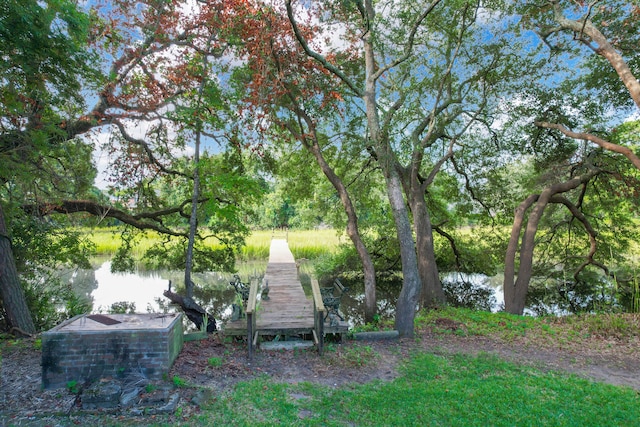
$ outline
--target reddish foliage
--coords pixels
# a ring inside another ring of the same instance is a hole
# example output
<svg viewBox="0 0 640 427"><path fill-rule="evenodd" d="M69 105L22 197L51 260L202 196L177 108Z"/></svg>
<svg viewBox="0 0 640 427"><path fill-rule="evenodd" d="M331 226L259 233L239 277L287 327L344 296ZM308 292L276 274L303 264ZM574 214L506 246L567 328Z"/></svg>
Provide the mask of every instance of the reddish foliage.
<svg viewBox="0 0 640 427"><path fill-rule="evenodd" d="M102 67L109 75L97 92L97 101L92 111L73 121L60 124L72 136L109 124L117 124L116 130L124 135L107 149L118 154L113 173L130 181L154 174L166 166L171 151L168 142L138 134L128 135L126 124L167 120L167 112L180 96L193 96L202 80L201 62L196 59L203 52L230 68L239 62L249 71L244 75L245 95L236 111L240 117L249 117L258 128L272 122L278 109L285 105L302 105L318 114L339 107L342 100L335 77L302 50L295 36L282 2L275 2L271 5L255 0L213 0L205 2L195 2L156 0L97 0L92 10L94 24L89 45L98 52L103 61ZM304 23L299 23L299 29L305 39L316 49L324 37L309 15ZM325 54L328 61L337 63L356 55L346 52ZM260 140L248 145L231 138L234 143L261 153L262 148Z"/></svg>

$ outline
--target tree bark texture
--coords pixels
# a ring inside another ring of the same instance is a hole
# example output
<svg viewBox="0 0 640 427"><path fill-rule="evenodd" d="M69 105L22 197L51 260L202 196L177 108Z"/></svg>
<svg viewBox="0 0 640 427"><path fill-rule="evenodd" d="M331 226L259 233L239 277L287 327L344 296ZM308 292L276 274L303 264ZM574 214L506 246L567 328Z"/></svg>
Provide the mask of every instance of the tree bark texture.
<svg viewBox="0 0 640 427"><path fill-rule="evenodd" d="M416 245L418 269L422 286L420 297L422 307L430 307L439 306L445 303L445 296L439 276L439 272L436 262L432 226L429 212L426 203L422 186L413 187L411 191L410 203L413 216L414 226L416 238Z"/></svg>
<svg viewBox="0 0 640 427"><path fill-rule="evenodd" d="M542 191L540 195L531 195L519 205L515 212L512 230L505 257L504 290L505 310L510 313L522 315L525 307L529 284L532 276L533 264L533 256L535 245L535 239L539 223L546 207L555 195L569 191L587 182L601 171L593 170L583 175L562 183L554 184ZM526 227L520 244L519 255L519 265L516 277L515 273L515 260L518 249L519 237L524 224L526 211L533 206L526 222Z"/></svg>
<svg viewBox="0 0 640 427"><path fill-rule="evenodd" d="M376 300L376 285L375 270L373 262L369 253L361 238L358 226L358 219L355 208L344 184L326 161L321 151L314 131L312 144L305 144L309 151L313 154L325 175L338 193L342 204L347 216L347 233L355 247L359 257L363 266L365 298L365 305L364 318L365 322L372 322L377 311Z"/></svg>
<svg viewBox="0 0 640 427"><path fill-rule="evenodd" d="M0 204L0 294L8 325L12 328L16 328L20 333L35 334L36 330L22 287L21 287L10 240L4 218L2 206Z"/></svg>
<svg viewBox="0 0 640 427"><path fill-rule="evenodd" d="M417 258L413 233L409 219L409 215L403 195L400 178L393 167L385 177L387 191L396 227L397 237L399 242L403 277L403 285L396 306L396 313L395 326L401 337L412 337L414 332L414 320L421 289L421 282L418 270Z"/></svg>

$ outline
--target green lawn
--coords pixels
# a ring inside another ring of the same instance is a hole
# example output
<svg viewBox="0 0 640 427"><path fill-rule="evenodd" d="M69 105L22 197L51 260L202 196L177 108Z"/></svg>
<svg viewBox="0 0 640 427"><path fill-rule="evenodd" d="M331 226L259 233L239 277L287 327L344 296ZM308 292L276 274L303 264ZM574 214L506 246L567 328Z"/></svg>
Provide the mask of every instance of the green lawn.
<svg viewBox="0 0 640 427"><path fill-rule="evenodd" d="M492 356L482 355L476 357L457 355L449 356L421 353L413 356L404 364L402 376L390 382L377 381L367 384L330 387L306 383L293 385L277 383L266 377L237 384L232 391L216 396L211 404L199 414L186 418L156 420L155 425L216 426L496 426L639 426L640 397L637 391L627 388L596 383L573 376L539 370L506 362ZM133 425L127 420L112 425Z"/></svg>

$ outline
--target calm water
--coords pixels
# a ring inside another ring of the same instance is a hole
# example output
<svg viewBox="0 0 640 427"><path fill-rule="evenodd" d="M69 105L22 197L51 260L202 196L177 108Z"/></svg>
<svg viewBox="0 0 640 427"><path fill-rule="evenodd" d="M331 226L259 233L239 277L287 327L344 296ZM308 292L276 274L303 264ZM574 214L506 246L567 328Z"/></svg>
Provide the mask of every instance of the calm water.
<svg viewBox="0 0 640 427"><path fill-rule="evenodd" d="M134 273L111 273L111 261L98 261L95 270L81 270L64 272L77 294L92 305L94 313L109 313L114 305L135 305L135 312L156 312L175 311L163 294L171 280L173 284L172 289L179 293L184 290L181 286L184 280L184 273L180 271L154 270L139 270ZM197 286L194 292L194 299L219 321L229 320L232 311L231 306L236 301L236 293L229 283L234 275L230 273L194 273L193 279ZM349 288L341 302L341 311L352 326L363 323L364 292L362 281L342 279L343 284ZM378 312L382 318L394 318L396 300L402 286L396 276L388 279L378 279L377 294ZM495 310L502 305L501 277L491 278L481 275L466 275L464 279L477 285L494 289L496 299ZM253 278L261 280L266 269L266 262L238 263L237 267L242 281L248 283ZM311 296L309 275L303 272L300 279L307 295ZM452 273L443 275L443 280L456 280Z"/></svg>
<svg viewBox="0 0 640 427"><path fill-rule="evenodd" d="M163 295L171 279L173 292L183 293L184 273L180 271L156 270L138 270L134 273L112 273L110 261L101 261L94 270L67 271L62 273L64 278L68 279L77 295L92 306L92 313L109 313L114 305L135 307L133 311L140 313L174 311L174 308L169 306L169 301ZM219 320L223 320L231 316L231 306L236 297L234 289L229 283L234 275L230 273L207 272L209 273L193 273L192 278L197 286L194 292L194 299ZM242 264L239 274L242 280L248 283L253 277L261 279L266 268L266 262Z"/></svg>

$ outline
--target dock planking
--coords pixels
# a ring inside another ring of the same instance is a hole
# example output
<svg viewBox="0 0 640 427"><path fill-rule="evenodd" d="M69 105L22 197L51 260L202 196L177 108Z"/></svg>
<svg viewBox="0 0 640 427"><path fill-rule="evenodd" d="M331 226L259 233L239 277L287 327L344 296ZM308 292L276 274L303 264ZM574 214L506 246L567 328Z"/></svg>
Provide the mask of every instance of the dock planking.
<svg viewBox="0 0 640 427"><path fill-rule="evenodd" d="M269 299L260 301L256 314L256 329L259 335L281 335L310 334L314 328L314 322L313 299L306 296L299 279L295 260L285 239L273 239L271 243L269 260L264 278L263 285L267 284L269 288ZM225 333L229 335L241 335L247 333L246 319L226 323Z"/></svg>
<svg viewBox="0 0 640 427"><path fill-rule="evenodd" d="M260 343L259 336L297 336L312 337L321 355L323 351L324 336L328 333L338 335L341 340L348 331L349 327L347 322L341 321L334 325L326 321L324 314L325 310L317 283L312 281L312 287L316 300L321 301L317 307L312 296L306 296L299 279L297 266L286 240L273 238L270 249L270 256L262 286L269 285L269 298L260 300L257 307L250 303L245 317L239 320L227 322L224 328L224 334L231 336L250 336L254 338L248 340L249 354L249 359L252 360L254 347ZM256 293L257 283L252 283L252 292ZM315 319L322 319L318 325ZM249 301L256 301L250 296Z"/></svg>
<svg viewBox="0 0 640 427"><path fill-rule="evenodd" d="M271 242L269 261L264 279L269 288L269 300L261 300L257 315L256 328L261 333L273 333L281 330L293 332L308 333L314 328L313 307L313 300L306 296L299 279L295 260L285 240L275 239Z"/></svg>

